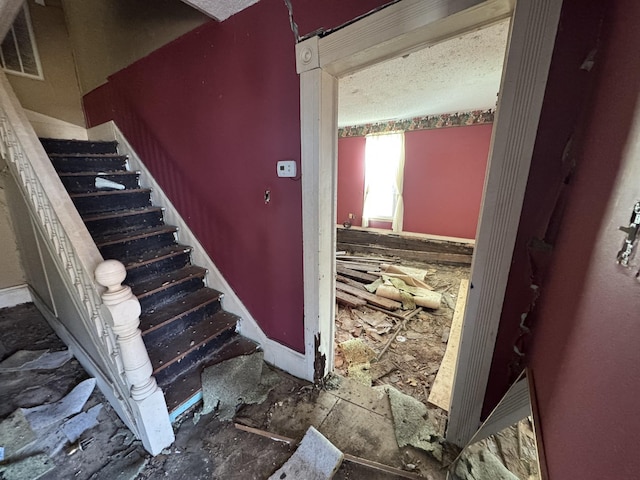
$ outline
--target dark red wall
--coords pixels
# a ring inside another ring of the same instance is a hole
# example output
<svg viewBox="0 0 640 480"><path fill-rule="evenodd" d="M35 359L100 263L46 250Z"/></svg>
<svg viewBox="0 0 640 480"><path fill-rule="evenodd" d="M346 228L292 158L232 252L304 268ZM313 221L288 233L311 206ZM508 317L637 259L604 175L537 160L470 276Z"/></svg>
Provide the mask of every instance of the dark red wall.
<svg viewBox="0 0 640 480"><path fill-rule="evenodd" d="M350 222L355 226L362 226L362 216L364 193L365 153L365 137L347 137L338 139L338 167L337 190L337 221L340 225L349 219L349 213L351 213L356 217Z"/></svg>
<svg viewBox="0 0 640 480"><path fill-rule="evenodd" d="M564 228L563 212L567 194L567 188L580 166L575 153L580 122L584 115L595 73L580 68L598 43L603 3L577 0L565 0L553 54L532 160L501 317L483 413L488 414L503 396L510 384L526 365L528 344L531 336L526 330L532 328L532 316L538 296L546 291L545 277L559 228ZM519 327L524 316L525 329ZM515 348L524 355L520 356L515 352Z"/></svg>
<svg viewBox="0 0 640 480"><path fill-rule="evenodd" d="M471 126L412 131L405 132L405 169L403 190L404 204L404 231L465 238L475 238L493 124ZM357 214L357 225L361 225L364 183L364 155L365 137L346 137L338 140L338 222L343 223L349 212Z"/></svg>
<svg viewBox="0 0 640 480"><path fill-rule="evenodd" d="M118 124L185 219L221 271L268 336L299 351L304 351L303 310L301 191L300 182L276 177L276 160L300 158L299 79L295 69L295 39L290 27L288 11L282 0L264 0L221 23L211 21L110 77L108 83L84 96L84 106L88 124L93 126L112 119ZM301 27L301 33L338 26L389 1L373 0L355 2L303 0L294 3L294 17ZM267 206L263 200L266 189L271 191L271 201Z"/></svg>
<svg viewBox="0 0 640 480"><path fill-rule="evenodd" d="M640 14L640 3L631 0L608 3L597 65L597 80L592 106L587 117L586 130L577 147L575 178L568 185L567 206L559 232L546 283L535 316L535 331L531 359L537 394L540 421L551 479L636 479L640 470L638 400L640 396L640 375L636 372L640 361L640 284L634 276L640 266L640 256L636 256L635 269L627 270L616 264L616 256L625 236L618 228L628 225L633 204L640 199L640 157L628 156L636 166L634 175L620 176L625 150L631 144L638 144L639 138L629 136L633 115L637 110L640 87L640 63L630 45L640 45L640 30L636 27Z"/></svg>

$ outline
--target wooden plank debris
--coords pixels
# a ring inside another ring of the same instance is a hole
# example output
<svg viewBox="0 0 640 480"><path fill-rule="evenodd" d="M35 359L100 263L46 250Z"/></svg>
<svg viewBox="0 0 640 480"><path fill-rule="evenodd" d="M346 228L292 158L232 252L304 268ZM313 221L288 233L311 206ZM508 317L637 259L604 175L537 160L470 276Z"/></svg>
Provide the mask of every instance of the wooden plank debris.
<svg viewBox="0 0 640 480"><path fill-rule="evenodd" d="M367 305L367 301L361 298L359 298L343 291L336 290L335 295L338 302L344 305L354 308Z"/></svg>
<svg viewBox="0 0 640 480"><path fill-rule="evenodd" d="M340 265L336 265L336 272L341 275L354 279L367 283L371 283L377 280L379 278L373 275L362 272L356 271Z"/></svg>
<svg viewBox="0 0 640 480"><path fill-rule="evenodd" d="M401 308L401 303L385 298L379 296L346 284L336 282L336 289L338 290L360 298L373 305L393 311Z"/></svg>
<svg viewBox="0 0 640 480"><path fill-rule="evenodd" d="M344 456L344 460L382 472L388 473L399 478L405 478L415 480L424 480L423 476L410 472L405 471L397 468L345 453ZM236 429L261 436L292 445L296 445L296 440L277 434L256 428L247 426L239 423L234 423Z"/></svg>
<svg viewBox="0 0 640 480"><path fill-rule="evenodd" d="M451 394L456 366L458 352L469 284L469 280L463 279L460 284L448 342L444 357L432 386L428 401L432 404L439 407L448 412L450 407Z"/></svg>
<svg viewBox="0 0 640 480"><path fill-rule="evenodd" d="M407 250L395 248L389 248L376 245L368 245L354 244L338 243L338 247L351 252L360 253L368 253L390 257L400 258L408 261L426 263L455 264L471 265L472 255L455 253L433 252L417 250Z"/></svg>
<svg viewBox="0 0 640 480"><path fill-rule="evenodd" d="M364 286L364 284L341 275L336 275L336 281L339 282L343 283L364 291L366 290Z"/></svg>

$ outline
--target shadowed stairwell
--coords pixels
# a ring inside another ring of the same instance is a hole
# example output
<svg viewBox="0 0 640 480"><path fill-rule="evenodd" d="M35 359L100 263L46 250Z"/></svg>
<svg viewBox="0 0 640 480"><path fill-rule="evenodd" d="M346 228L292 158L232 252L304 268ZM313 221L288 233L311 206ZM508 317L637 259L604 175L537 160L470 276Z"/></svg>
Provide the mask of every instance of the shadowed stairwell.
<svg viewBox="0 0 640 480"><path fill-rule="evenodd" d="M207 287L205 281L207 270L191 263L191 247L179 244L176 239L177 227L164 224L162 208L151 204L151 190L139 186L139 172L127 171L127 157L117 154L117 142L98 142L40 139L68 192L104 259L117 259L125 265L127 273L125 284L130 286L141 303L140 328L154 369L153 374L164 393L172 419L201 397L200 373L204 367L236 356L254 352L259 346L236 333L237 316L222 309L221 304L223 293Z"/></svg>

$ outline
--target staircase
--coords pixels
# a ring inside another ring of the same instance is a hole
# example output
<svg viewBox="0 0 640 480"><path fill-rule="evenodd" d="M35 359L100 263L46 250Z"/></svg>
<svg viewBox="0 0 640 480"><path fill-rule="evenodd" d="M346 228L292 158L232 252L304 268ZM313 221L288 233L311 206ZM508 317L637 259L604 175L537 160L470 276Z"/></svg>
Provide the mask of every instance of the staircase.
<svg viewBox="0 0 640 480"><path fill-rule="evenodd" d="M258 345L236 334L237 316L221 309L222 293L207 287L205 283L206 270L191 263L191 247L179 244L176 239L177 227L164 224L162 208L152 205L150 189L139 187L139 172L127 171L127 157L117 153L117 143L48 139L40 139L69 194L102 255L106 259L117 259L125 265L127 272L125 284L130 286L141 303L140 327L153 367L153 374L164 394L172 419L197 401L201 394L200 374L204 367L237 356L255 352Z"/></svg>

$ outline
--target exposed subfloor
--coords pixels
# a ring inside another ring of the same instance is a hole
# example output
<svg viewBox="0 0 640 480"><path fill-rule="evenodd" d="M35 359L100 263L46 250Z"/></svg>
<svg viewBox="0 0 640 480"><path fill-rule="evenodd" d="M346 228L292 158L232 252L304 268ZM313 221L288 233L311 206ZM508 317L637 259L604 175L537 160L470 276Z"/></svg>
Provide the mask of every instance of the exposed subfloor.
<svg viewBox="0 0 640 480"><path fill-rule="evenodd" d="M140 442L135 440L97 389L91 396L84 409L101 402L104 406L98 418L98 425L83 434L81 440L93 439L84 449L67 456L67 447L50 459L55 468L41 478L54 480L61 478L84 479L170 478L175 479L264 479L277 470L293 453L295 446L237 429L233 422L219 422L215 413L201 416L188 412L175 427L177 440L168 450L153 458L146 454ZM413 447L397 448L389 406L385 395L349 381L333 382L332 390L319 389L279 371L279 381L263 404L241 407L236 416L236 422L300 440L309 426L313 425L341 450L352 455L395 467L434 480L445 479L445 473L440 463ZM64 396L87 375L73 358L58 370L35 373L29 386L13 374L0 374L0 389L3 408L0 420L4 419L16 408L53 402ZM39 350L44 349L61 350L65 348L31 303L0 311L0 361L20 349ZM391 479L399 476L345 461L336 475L336 479Z"/></svg>

